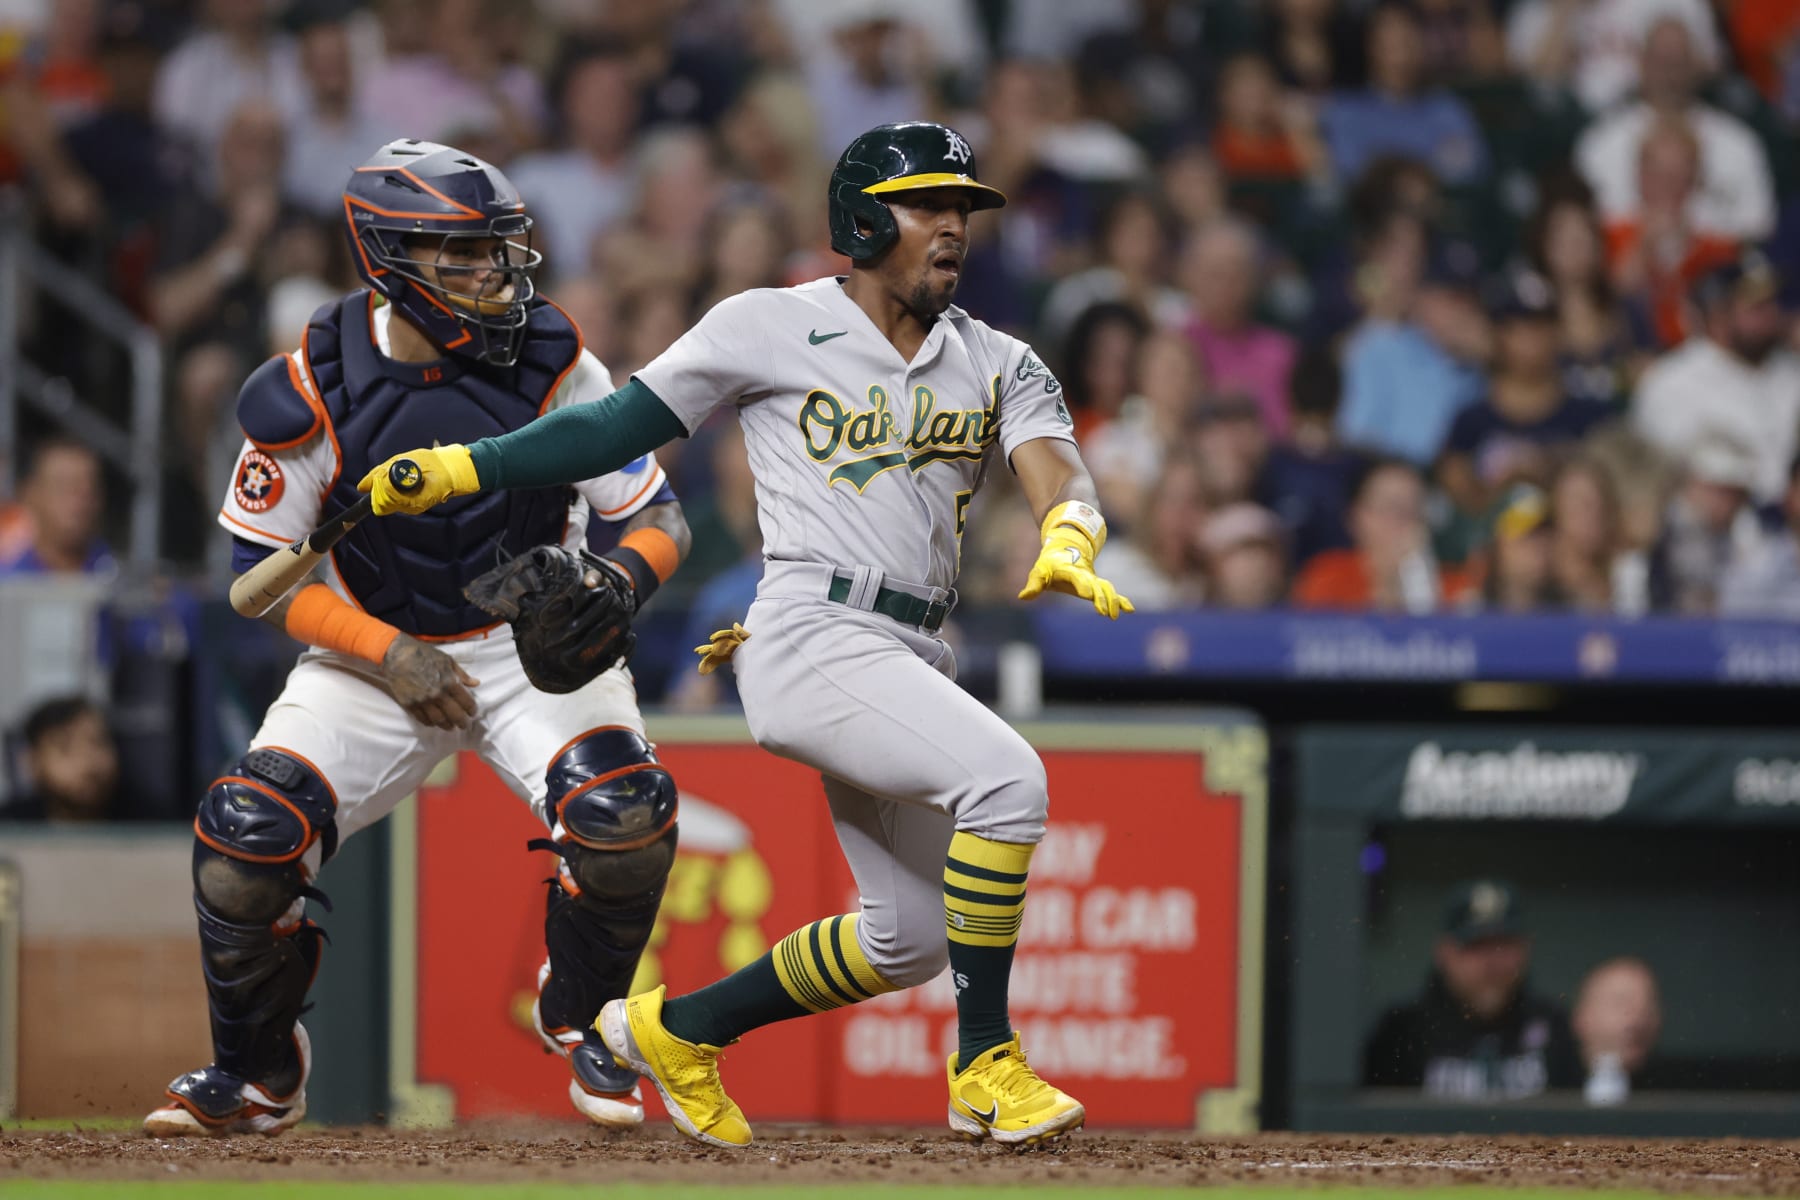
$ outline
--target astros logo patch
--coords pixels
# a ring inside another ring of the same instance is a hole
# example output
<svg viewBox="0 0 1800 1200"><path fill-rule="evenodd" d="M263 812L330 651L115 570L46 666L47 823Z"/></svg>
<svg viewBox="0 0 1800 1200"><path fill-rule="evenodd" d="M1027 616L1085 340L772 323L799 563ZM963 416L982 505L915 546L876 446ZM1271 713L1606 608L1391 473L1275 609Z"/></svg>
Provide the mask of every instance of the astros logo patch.
<svg viewBox="0 0 1800 1200"><path fill-rule="evenodd" d="M258 513L265 512L279 502L285 487L283 474L278 464L267 454L253 449L245 453L238 465L234 485L234 492L237 503L247 512Z"/></svg>

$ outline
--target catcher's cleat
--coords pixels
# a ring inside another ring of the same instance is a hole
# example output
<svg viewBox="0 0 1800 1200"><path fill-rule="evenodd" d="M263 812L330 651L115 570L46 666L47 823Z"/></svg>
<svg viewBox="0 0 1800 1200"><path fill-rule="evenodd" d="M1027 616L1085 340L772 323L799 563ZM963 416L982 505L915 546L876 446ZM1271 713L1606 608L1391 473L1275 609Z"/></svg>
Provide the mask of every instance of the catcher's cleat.
<svg viewBox="0 0 1800 1200"><path fill-rule="evenodd" d="M608 1050L655 1085L671 1118L684 1134L703 1143L728 1148L746 1146L753 1140L750 1128L740 1108L724 1092L716 1064L721 1047L697 1045L674 1036L663 1027L660 1017L667 987L659 986L655 990L605 1004L596 1025Z"/></svg>
<svg viewBox="0 0 1800 1200"><path fill-rule="evenodd" d="M572 1073L568 1095L575 1109L594 1124L610 1128L634 1127L643 1123L644 1111L638 1075L627 1068L619 1066L596 1032L546 1028L541 1011L541 992L551 970L547 960L538 972L539 997L532 1004L533 1025L547 1052L559 1054L568 1062Z"/></svg>
<svg viewBox="0 0 1800 1200"><path fill-rule="evenodd" d="M948 1120L952 1130L974 1140L989 1138L1006 1145L1030 1144L1050 1140L1081 1127L1086 1113L1081 1103L1040 1078L1028 1064L1016 1031L1012 1039L981 1054L965 1070L958 1071L958 1055L952 1054L946 1062L950 1097Z"/></svg>
<svg viewBox="0 0 1800 1200"><path fill-rule="evenodd" d="M213 1065L188 1073L172 1082L166 1092L170 1102L149 1113L142 1126L147 1135L162 1138L188 1136L224 1136L247 1133L276 1136L299 1122L306 1114L305 1085L310 1072L310 1042L303 1026L295 1025L294 1042L299 1062L299 1080L289 1093L279 1094L262 1084L247 1083Z"/></svg>

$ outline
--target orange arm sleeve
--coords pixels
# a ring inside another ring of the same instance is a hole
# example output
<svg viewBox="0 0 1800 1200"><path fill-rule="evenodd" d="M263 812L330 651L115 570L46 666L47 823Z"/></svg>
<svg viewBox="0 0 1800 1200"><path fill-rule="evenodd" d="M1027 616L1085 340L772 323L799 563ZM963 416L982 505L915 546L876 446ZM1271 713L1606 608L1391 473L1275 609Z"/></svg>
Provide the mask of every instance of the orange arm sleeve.
<svg viewBox="0 0 1800 1200"><path fill-rule="evenodd" d="M313 583L302 589L295 597L287 612L285 630L290 636L308 644L345 653L379 665L399 632L395 627L358 610L322 583Z"/></svg>

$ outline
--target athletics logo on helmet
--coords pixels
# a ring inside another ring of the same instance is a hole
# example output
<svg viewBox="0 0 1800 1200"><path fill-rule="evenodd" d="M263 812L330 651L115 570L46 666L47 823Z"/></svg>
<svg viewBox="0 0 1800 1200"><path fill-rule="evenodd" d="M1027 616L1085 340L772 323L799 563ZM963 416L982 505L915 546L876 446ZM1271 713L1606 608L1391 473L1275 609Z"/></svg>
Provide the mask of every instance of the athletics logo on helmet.
<svg viewBox="0 0 1800 1200"><path fill-rule="evenodd" d="M497 168L453 147L411 139L390 142L353 173L343 196L355 267L361 277L448 352L502 366L516 362L535 293L534 274L543 256L531 247L532 222L515 187ZM478 278L478 292L446 286L446 278Z"/></svg>
<svg viewBox="0 0 1800 1200"><path fill-rule="evenodd" d="M930 122L912 122L879 126L859 136L846 148L833 170L829 185L828 214L832 248L858 262L877 257L898 239L898 227L883 197L903 191L943 187L968 189L973 210L1000 208L1007 202L1003 193L980 182L972 147L962 135L947 126Z"/></svg>

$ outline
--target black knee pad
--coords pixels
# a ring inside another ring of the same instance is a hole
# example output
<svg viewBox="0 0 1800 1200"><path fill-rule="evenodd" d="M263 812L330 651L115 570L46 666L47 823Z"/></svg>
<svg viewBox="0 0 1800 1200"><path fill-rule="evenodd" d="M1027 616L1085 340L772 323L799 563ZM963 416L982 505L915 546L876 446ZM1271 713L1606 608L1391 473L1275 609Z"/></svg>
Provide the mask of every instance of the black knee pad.
<svg viewBox="0 0 1800 1200"><path fill-rule="evenodd" d="M325 898L308 884L301 859L316 842L327 860L336 850L335 799L326 781L304 761L278 750L253 751L209 788L196 817L193 874L216 1063L221 1069L251 1082L284 1081L300 1069L293 1052L293 1029L319 964L324 933L301 914L295 902L306 896Z"/></svg>
<svg viewBox="0 0 1800 1200"><path fill-rule="evenodd" d="M322 848L322 860L329 859L336 850L335 799L327 782L308 764L279 750L257 750L246 755L233 770L214 782L201 802L195 823L196 840L193 869L197 897L214 915L229 921L268 922L278 918L304 891L301 858L316 841Z"/></svg>
<svg viewBox="0 0 1800 1200"><path fill-rule="evenodd" d="M651 932L676 849L678 797L673 779L644 740L629 729L611 728L593 731L564 749L547 771L547 807L554 837L530 843L557 852L564 864L550 884L545 931L553 972L539 1000L546 1026L576 1028L590 1023L605 1001L624 995Z"/></svg>
<svg viewBox="0 0 1800 1200"><path fill-rule="evenodd" d="M558 842L568 841L606 852L622 852L655 842L674 827L679 802L673 779L643 738L627 728L611 727L590 732L564 749L546 772L547 798Z"/></svg>

